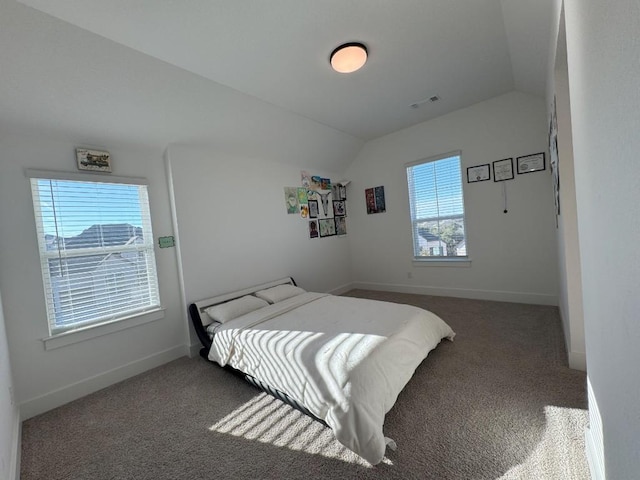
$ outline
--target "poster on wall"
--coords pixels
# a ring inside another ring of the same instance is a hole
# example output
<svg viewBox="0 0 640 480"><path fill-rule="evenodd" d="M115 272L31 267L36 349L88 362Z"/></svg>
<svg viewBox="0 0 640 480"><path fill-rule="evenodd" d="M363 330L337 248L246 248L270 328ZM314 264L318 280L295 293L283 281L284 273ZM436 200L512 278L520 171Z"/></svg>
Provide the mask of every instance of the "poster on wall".
<svg viewBox="0 0 640 480"><path fill-rule="evenodd" d="M285 199L285 203L287 211L287 214L295 214L299 213L298 192L297 187L284 187Z"/></svg>
<svg viewBox="0 0 640 480"><path fill-rule="evenodd" d="M369 188L365 190L365 196L367 211L368 214L381 213L386 211L386 207L384 190L384 186L379 186L377 187Z"/></svg>
<svg viewBox="0 0 640 480"><path fill-rule="evenodd" d="M298 187L297 191L298 197L298 203L301 205L306 205L308 201L308 191L307 189L302 187Z"/></svg>

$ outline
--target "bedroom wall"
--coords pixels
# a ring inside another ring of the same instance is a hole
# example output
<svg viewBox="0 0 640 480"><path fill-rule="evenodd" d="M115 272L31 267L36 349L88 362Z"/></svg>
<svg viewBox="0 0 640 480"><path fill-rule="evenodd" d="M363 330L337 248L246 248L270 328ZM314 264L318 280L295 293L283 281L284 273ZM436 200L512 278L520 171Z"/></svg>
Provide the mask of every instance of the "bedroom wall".
<svg viewBox="0 0 640 480"><path fill-rule="evenodd" d="M0 221L4 227L0 231L0 288L3 294L6 329L14 375L16 400L20 403L24 419L185 354L186 336L181 314L175 249L156 249L156 255L162 304L166 309L164 319L45 352L41 339L48 336L47 321L29 181L23 172L26 167L76 172L75 146L83 143L81 139L52 137L34 132L28 136L13 135L0 137ZM103 145L111 152L114 164L114 175L146 177L150 181L149 194L154 236L171 235L170 205L162 151L111 144Z"/></svg>
<svg viewBox="0 0 640 480"><path fill-rule="evenodd" d="M18 471L20 419L18 408L13 395L13 382L11 369L2 303L2 299L0 294L0 425L2 425L2 429L0 429L0 478L9 480L18 478Z"/></svg>
<svg viewBox="0 0 640 480"><path fill-rule="evenodd" d="M551 53L548 83L550 87L547 95L548 117L549 119L555 103L556 109L558 134L557 135L559 180L560 186L559 191L560 213L558 217L557 239L559 262L559 305L564 331L569 364L571 368L586 370L586 361L582 296L582 290L575 179L575 173L570 106L570 97L567 58L565 22L564 14L560 12L555 18L558 22L554 25L559 34L551 42L555 47Z"/></svg>
<svg viewBox="0 0 640 480"><path fill-rule="evenodd" d="M314 291L337 291L349 284L351 277L347 237L308 238L308 220L286 213L283 187L300 185L300 170L307 170L313 175L320 175L336 181L342 178L340 173L314 170L303 158L295 158L288 145L294 138L282 143L282 149L277 159L270 157L257 157L208 149L173 145L168 150L177 217L179 244L186 303L291 275L302 288Z"/></svg>
<svg viewBox="0 0 640 480"><path fill-rule="evenodd" d="M569 84L571 95L571 112L575 165L576 191L580 245L588 377L601 414L606 478L625 479L637 478L640 467L640 459L638 455L640 379L637 372L640 361L640 324L639 320L640 304L640 258L634 248L640 235L640 186L638 171L640 152L640 92L637 83L640 73L638 33L640 29L640 12L637 0L620 0L613 2L590 0L565 0Z"/></svg>
<svg viewBox="0 0 640 480"><path fill-rule="evenodd" d="M510 157L519 156L547 151L546 109L544 100L523 93L513 92L391 134L367 143L344 175L351 180L349 220L352 233L349 238L353 279L357 287L541 304L557 305L557 260L552 188L547 154L547 171L515 176L515 180L500 182L463 183L465 201L468 250L472 262L470 267L415 266L412 262L412 243L405 163L456 150L462 150L463 176L466 180L466 168ZM385 186L386 213L366 215L364 189L379 185ZM503 213L503 182L507 188L508 214Z"/></svg>

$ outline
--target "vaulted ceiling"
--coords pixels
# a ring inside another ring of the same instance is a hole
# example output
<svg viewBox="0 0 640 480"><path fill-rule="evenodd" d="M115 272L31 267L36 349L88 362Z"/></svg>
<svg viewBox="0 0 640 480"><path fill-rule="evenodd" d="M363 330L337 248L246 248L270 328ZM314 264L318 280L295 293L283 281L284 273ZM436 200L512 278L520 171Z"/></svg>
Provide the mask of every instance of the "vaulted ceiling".
<svg viewBox="0 0 640 480"><path fill-rule="evenodd" d="M14 51L0 54L1 78L7 79L25 104L38 103L45 119L47 109L58 103L51 96L61 95L69 100L68 109L78 108L77 95L84 97L86 108L99 109L108 117L115 107L125 125L128 117L154 124L163 113L206 121L207 90L216 91L222 86L317 123L363 142L513 90L544 96L550 31L551 0L237 0L36 0L1 0L3 42ZM338 44L357 40L368 46L369 59L364 68L352 74L338 74L330 69L328 55ZM6 91L7 82L0 101L20 118L20 105ZM155 96L162 107L149 107L144 115L135 109ZM192 73L187 82L167 73L169 67ZM135 83L137 91L145 81L148 88L134 97L127 79ZM63 123L73 116L56 106ZM52 51L48 54L35 52L39 43ZM83 71L92 81L90 85L80 85ZM114 57L118 55L117 72L109 71ZM114 88L118 94L127 101L113 103ZM129 48L157 60L147 62ZM105 45L105 38L119 44L118 48ZM164 104L167 95L176 97L175 103ZM41 84L27 90L21 82ZM180 127L170 124L157 126L160 130ZM435 94L441 100L421 103ZM236 104L241 111L249 100ZM190 91L181 92L175 82ZM197 94L202 100L186 97Z"/></svg>

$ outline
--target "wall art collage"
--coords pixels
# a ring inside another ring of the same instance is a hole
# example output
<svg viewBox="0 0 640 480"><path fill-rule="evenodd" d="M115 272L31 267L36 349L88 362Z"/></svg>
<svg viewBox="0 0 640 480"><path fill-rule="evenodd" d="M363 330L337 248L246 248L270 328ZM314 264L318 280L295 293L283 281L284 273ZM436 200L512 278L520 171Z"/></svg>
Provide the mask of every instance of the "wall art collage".
<svg viewBox="0 0 640 480"><path fill-rule="evenodd" d="M301 171L301 187L284 187L285 203L287 214L296 214L308 221L308 233L310 239L334 236L343 236L347 234L346 220L347 212L347 204L346 185L350 182L344 181L332 183L330 179L311 175L305 171Z"/></svg>

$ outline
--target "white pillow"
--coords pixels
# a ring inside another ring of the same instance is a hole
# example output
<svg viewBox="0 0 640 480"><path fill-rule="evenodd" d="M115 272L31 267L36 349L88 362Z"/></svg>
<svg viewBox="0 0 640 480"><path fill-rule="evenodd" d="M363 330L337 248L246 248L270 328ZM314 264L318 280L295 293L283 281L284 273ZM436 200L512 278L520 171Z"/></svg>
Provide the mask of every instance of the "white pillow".
<svg viewBox="0 0 640 480"><path fill-rule="evenodd" d="M206 314L214 321L223 323L269 305L266 301L251 295L247 295L238 299L233 300L205 309Z"/></svg>
<svg viewBox="0 0 640 480"><path fill-rule="evenodd" d="M304 289L288 284L283 284L267 289L256 292L255 291L255 295L260 298L265 300L270 303L276 303L285 299L302 294L306 292Z"/></svg>

